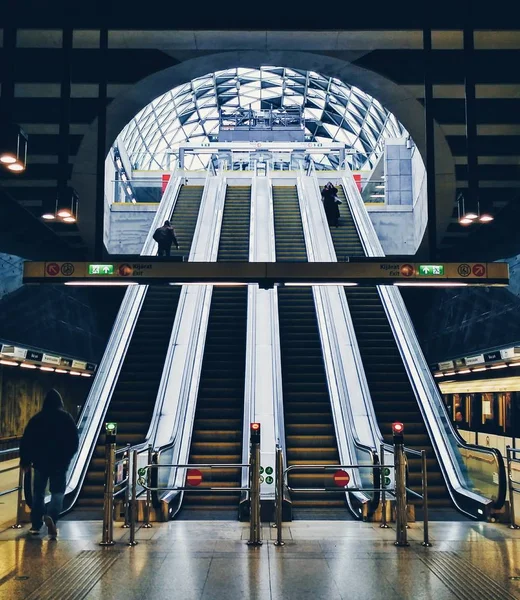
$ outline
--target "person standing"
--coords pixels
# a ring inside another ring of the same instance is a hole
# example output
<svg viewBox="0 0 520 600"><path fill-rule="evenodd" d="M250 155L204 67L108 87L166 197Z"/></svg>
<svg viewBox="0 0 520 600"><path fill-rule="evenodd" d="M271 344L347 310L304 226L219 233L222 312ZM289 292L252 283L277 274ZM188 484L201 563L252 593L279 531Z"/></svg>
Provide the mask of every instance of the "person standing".
<svg viewBox="0 0 520 600"><path fill-rule="evenodd" d="M24 471L28 471L32 465L34 469L33 496L33 503L31 513L31 534L39 535L44 520L51 539L57 539L57 523L63 506L63 502L66 485L66 473L71 460L78 448L79 437L75 422L71 415L65 411L62 398L58 391L52 389L46 394L42 410L31 418L24 431L20 446L20 466ZM50 485L51 500L48 505L47 515L45 509L45 493L48 481Z"/></svg>
<svg viewBox="0 0 520 600"><path fill-rule="evenodd" d="M172 243L175 243L177 249L179 249L179 245L173 228L169 220L166 220L163 226L156 229L153 235L153 239L158 243L158 256L170 257L171 247Z"/></svg>
<svg viewBox="0 0 520 600"><path fill-rule="evenodd" d="M322 199L328 224L330 226L338 227L339 223L340 214L337 197L338 189L329 181L322 190Z"/></svg>

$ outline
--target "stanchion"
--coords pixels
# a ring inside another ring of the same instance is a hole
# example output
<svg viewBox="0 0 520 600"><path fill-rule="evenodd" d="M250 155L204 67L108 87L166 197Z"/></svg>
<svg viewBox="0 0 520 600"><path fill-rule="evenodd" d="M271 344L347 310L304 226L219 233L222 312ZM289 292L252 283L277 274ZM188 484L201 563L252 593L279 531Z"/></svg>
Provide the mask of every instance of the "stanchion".
<svg viewBox="0 0 520 600"><path fill-rule="evenodd" d="M19 476L17 496L17 500L16 521L11 527L13 529L18 529L22 528L22 519L24 511L24 505L22 493L23 489L24 479L24 470L21 466L19 469Z"/></svg>
<svg viewBox="0 0 520 600"><path fill-rule="evenodd" d="M512 468L512 451L510 446L506 446L506 460L507 464L508 484L509 500L510 512L510 529L518 529L518 526L516 524L514 502L514 490Z"/></svg>
<svg viewBox="0 0 520 600"><path fill-rule="evenodd" d="M283 499L283 492L284 470L282 448L277 445L276 448L276 477L275 500L276 522L277 534L277 538L273 545L277 546L282 546L286 544L282 539L282 529Z"/></svg>
<svg viewBox="0 0 520 600"><path fill-rule="evenodd" d="M260 509L260 423L251 423L250 430L250 503L250 538L247 544L253 546L257 546L262 545L261 536Z"/></svg>
<svg viewBox="0 0 520 600"><path fill-rule="evenodd" d="M429 527L428 504L428 495L427 472L427 466L426 451L421 449L422 469L422 484L423 506L423 530L424 534L422 546L429 547L431 546L429 539Z"/></svg>
<svg viewBox="0 0 520 600"><path fill-rule="evenodd" d="M403 423L392 423L393 438L394 442L394 459L396 506L396 540L395 545L401 547L410 545L407 540L406 487L406 465L404 449L404 441L403 434L404 428Z"/></svg>
<svg viewBox="0 0 520 600"><path fill-rule="evenodd" d="M114 484L115 470L116 448L116 441L117 425L114 423L105 423L105 471L104 494L102 540L99 545L106 546L114 545L113 534L114 502Z"/></svg>
<svg viewBox="0 0 520 600"><path fill-rule="evenodd" d="M126 467L124 471L125 478L127 479L125 487L124 500L125 508L124 512L124 516L125 520L122 528L130 528L130 444L127 444L127 448L124 457Z"/></svg>
<svg viewBox="0 0 520 600"><path fill-rule="evenodd" d="M152 525L150 521L151 492L151 475L152 469L150 465L152 464L152 447L153 446L149 445L147 455L147 464L149 465L147 471L147 485L145 505L144 520L143 528L152 528Z"/></svg>
<svg viewBox="0 0 520 600"><path fill-rule="evenodd" d="M135 539L137 512L137 474L138 476L137 461L138 453L135 449L131 454L131 463L130 461L131 469L131 496L130 519L130 534L128 546L134 546L138 543Z"/></svg>
<svg viewBox="0 0 520 600"><path fill-rule="evenodd" d="M385 472L384 474L385 459L384 457L385 451L384 446L382 443L380 446L380 456L381 474L380 478L382 491L381 495L382 507L382 514L380 528L388 528L386 510Z"/></svg>

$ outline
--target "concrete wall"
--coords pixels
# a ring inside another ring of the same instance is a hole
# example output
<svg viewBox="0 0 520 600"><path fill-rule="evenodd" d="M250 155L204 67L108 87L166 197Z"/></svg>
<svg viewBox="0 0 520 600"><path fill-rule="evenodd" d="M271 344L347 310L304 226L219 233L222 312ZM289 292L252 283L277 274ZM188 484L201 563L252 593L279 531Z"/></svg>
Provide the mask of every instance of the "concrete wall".
<svg viewBox="0 0 520 600"><path fill-rule="evenodd" d="M0 298L1 298L17 289L22 285L23 267L24 259L12 255L0 253Z"/></svg>
<svg viewBox="0 0 520 600"><path fill-rule="evenodd" d="M129 203L122 205L112 205L109 210L108 225L108 231L105 243L110 254L140 254L144 243L153 221L158 204L138 204L134 205Z"/></svg>

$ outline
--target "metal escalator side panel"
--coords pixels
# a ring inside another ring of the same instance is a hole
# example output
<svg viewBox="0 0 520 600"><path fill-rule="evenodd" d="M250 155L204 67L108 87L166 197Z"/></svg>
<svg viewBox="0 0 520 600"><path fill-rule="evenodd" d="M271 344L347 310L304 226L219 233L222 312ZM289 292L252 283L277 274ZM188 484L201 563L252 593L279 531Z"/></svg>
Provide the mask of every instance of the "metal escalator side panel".
<svg viewBox="0 0 520 600"><path fill-rule="evenodd" d="M127 350L148 286L132 286L126 292L115 322L105 351L79 419L79 449L72 461L67 474L66 498L64 504L64 510L70 509L77 498L95 447L96 442ZM141 256L149 256L155 253L155 245L153 234L156 228L172 214L181 185L181 179L174 174L169 181L161 203L157 211L144 244Z"/></svg>

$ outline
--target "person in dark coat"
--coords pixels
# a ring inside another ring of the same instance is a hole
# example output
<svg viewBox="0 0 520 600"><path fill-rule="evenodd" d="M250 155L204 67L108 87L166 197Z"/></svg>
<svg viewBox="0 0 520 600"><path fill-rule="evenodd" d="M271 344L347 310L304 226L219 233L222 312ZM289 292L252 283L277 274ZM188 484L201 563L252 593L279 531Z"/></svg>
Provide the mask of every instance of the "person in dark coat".
<svg viewBox="0 0 520 600"><path fill-rule="evenodd" d="M153 238L158 244L158 256L170 257L171 247L172 243L175 243L177 249L179 249L179 245L173 228L170 221L166 220L163 226L156 229L154 233Z"/></svg>
<svg viewBox="0 0 520 600"><path fill-rule="evenodd" d="M330 182L328 182L322 191L322 202L323 202L328 225L338 227L339 223L340 213L337 198L338 189Z"/></svg>
<svg viewBox="0 0 520 600"><path fill-rule="evenodd" d="M25 429L20 445L20 467L27 471L33 466L34 470L33 503L31 513L31 533L37 535L40 531L44 519L47 526L49 535L55 539L57 534L56 524L62 510L66 483L66 474L69 464L77 450L79 441L77 428L74 420L70 414L65 411L61 395L55 389L51 389L46 395L42 410L31 418ZM50 485L51 499L48 505L48 511L45 515L45 493L48 481Z"/></svg>

